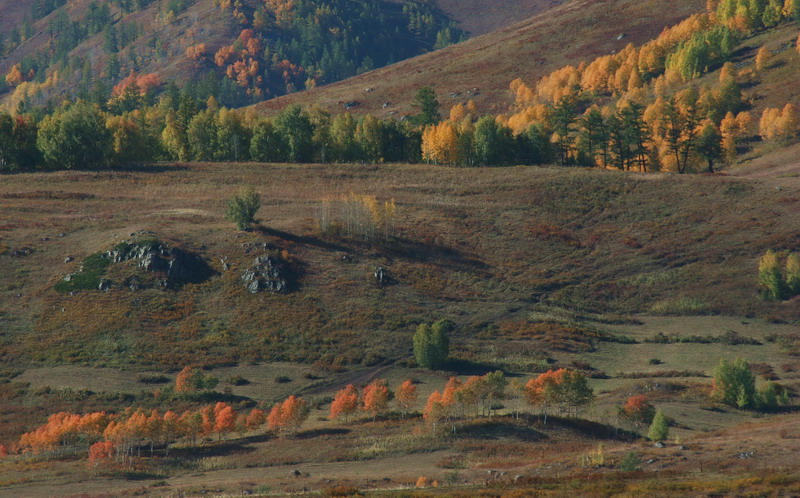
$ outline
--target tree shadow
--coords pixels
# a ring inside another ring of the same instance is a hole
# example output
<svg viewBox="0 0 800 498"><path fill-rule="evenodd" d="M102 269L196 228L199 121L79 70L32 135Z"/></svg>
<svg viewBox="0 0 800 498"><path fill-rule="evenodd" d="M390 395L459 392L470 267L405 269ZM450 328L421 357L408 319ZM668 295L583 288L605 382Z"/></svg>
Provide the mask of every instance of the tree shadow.
<svg viewBox="0 0 800 498"><path fill-rule="evenodd" d="M396 257L418 262L430 262L445 267L458 269L479 270L487 270L491 268L486 263L450 247L443 246L438 244L431 244L400 237L394 237L387 244L376 247L376 252L381 255L389 257Z"/></svg>
<svg viewBox="0 0 800 498"><path fill-rule="evenodd" d="M482 363L461 359L448 359L442 369L453 373L456 375L469 376L476 375L481 376L496 371L503 370L495 365L487 363Z"/></svg>
<svg viewBox="0 0 800 498"><path fill-rule="evenodd" d="M271 438L269 436L263 435L228 441L219 441L203 445L188 447L174 448L170 450L169 455L171 457L181 459L197 459L216 456L226 456L236 454L238 455L255 452L255 448L251 444L265 442Z"/></svg>
<svg viewBox="0 0 800 498"><path fill-rule="evenodd" d="M257 226L252 229L264 236L276 237L285 240L300 244L304 244L313 246L330 251L336 251L348 253L352 252L352 249L343 245L327 241L318 237L312 236L297 235L289 232L278 230L273 228Z"/></svg>
<svg viewBox="0 0 800 498"><path fill-rule="evenodd" d="M352 431L350 429L342 428L322 428L320 429L312 429L299 432L292 437L295 439L301 439L301 440L317 438L317 437L332 436L345 435L350 433Z"/></svg>
<svg viewBox="0 0 800 498"><path fill-rule="evenodd" d="M521 425L507 420L487 420L469 424L456 431L456 438L465 438L487 440L510 439L515 439L527 442L535 442L547 439L547 435L528 426Z"/></svg>

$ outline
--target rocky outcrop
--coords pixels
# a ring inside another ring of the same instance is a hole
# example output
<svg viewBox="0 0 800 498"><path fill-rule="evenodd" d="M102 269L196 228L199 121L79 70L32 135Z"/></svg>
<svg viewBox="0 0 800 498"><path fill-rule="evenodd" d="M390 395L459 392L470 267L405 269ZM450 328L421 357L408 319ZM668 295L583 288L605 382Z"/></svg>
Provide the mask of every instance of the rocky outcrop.
<svg viewBox="0 0 800 498"><path fill-rule="evenodd" d="M253 266L243 271L241 277L248 291L253 294L263 291L268 291L272 293L289 293L291 272L288 264L280 259L273 256L264 255L256 257Z"/></svg>
<svg viewBox="0 0 800 498"><path fill-rule="evenodd" d="M137 260L139 267L146 271L165 275L167 285L172 284L199 283L210 277L214 273L203 259L196 255L176 247L171 247L155 241L144 241L146 242L123 243L106 252L104 256L114 263L119 263L131 260Z"/></svg>
<svg viewBox="0 0 800 498"><path fill-rule="evenodd" d="M119 283L107 278L107 273L112 265L132 262L125 266L125 270L114 270L113 275L117 277L129 270L133 270L127 277L123 276L121 286L133 290L137 290L150 287L177 287L187 283L200 283L211 277L215 273L201 257L180 248L168 246L155 240L124 242L105 252L92 254L81 263L77 271L66 275L55 287L56 291L63 293L90 290L108 291L118 287Z"/></svg>

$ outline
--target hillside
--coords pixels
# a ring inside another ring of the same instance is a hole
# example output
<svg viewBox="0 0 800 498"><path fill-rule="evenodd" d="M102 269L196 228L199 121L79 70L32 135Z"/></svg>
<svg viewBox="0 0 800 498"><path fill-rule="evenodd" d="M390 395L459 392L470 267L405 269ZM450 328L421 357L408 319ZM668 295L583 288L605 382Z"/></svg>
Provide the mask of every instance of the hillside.
<svg viewBox="0 0 800 498"><path fill-rule="evenodd" d="M420 320L448 318L460 324L466 336L549 309L566 309L572 313L626 315L652 312L745 315L788 321L800 319L796 305L767 303L757 298L755 284L756 259L768 248L798 250L795 208L798 184L790 178L758 181L696 177L645 176L535 168L475 170L466 179L460 170L417 166L364 167L231 165L154 168L127 172L24 174L8 177L1 187L4 265L14 270L0 276L4 322L14 334L6 337L4 357L61 363L174 365L186 362L217 363L246 360L304 360L343 364L403 359L407 354L407 333ZM82 291L73 296L53 291L52 286L91 253L106 251L142 229L155 238L200 254L220 275L177 291L146 290ZM397 199L397 238L387 246L367 247L321 237L317 221L321 199L352 192ZM285 251L297 276L297 290L284 296L248 295L238 276L254 257L270 251ZM265 229L238 235L221 218L224 200L242 185L252 185L267 199L261 215ZM399 285L377 287L370 275L378 265L387 268ZM31 247L31 254L14 259L11 248ZM225 257L234 270L222 271L220 259Z"/></svg>
<svg viewBox="0 0 800 498"><path fill-rule="evenodd" d="M7 446L55 412L124 411L125 407L179 411L201 406L202 400L228 402L243 412L298 394L312 402L311 418L296 435L255 432L174 445L167 456L159 444L153 457L143 448L135 470L88 470L81 445L40 456L17 455L0 460L0 490L31 496L145 488L158 495L164 486L191 494L203 489L293 492L339 485L391 489L410 486L422 475L471 492L486 485L561 488L580 475L588 493L611 489L664 489L663 471L692 489L773 490L795 485L796 417L772 417L749 426L753 413L709 403L710 375L721 358L745 358L767 378L797 393L798 301L762 301L756 286L757 260L766 249L799 250L796 211L800 186L791 176L744 179L721 176L642 175L563 168L494 168L472 169L403 165L361 166L232 164L167 164L117 171L28 173L6 176L0 188L0 306L3 407L0 411L0 443ZM545 426L517 394L503 401L499 416L462 422L453 436L431 434L419 416L328 421L331 396L350 382L361 386L380 376L393 388L408 377L419 381L416 409L454 373L462 378L501 368L513 382L562 366L586 372L598 398L581 420L552 417ZM136 261L121 259L107 268L108 291L90 289L59 293L57 288L96 252L125 251L124 241L150 247L154 241L201 257L214 271L196 283L154 282ZM352 192L396 199L396 227L388 243L368 244L319 232L318 222L323 200ZM642 393L676 420L670 430L680 441L659 450L623 430L613 414L631 393ZM451 352L458 361L442 373L414 367L409 338L418 323L442 318L455 322ZM257 257L268 254L287 263L295 276L287 294L250 293L241 277ZM181 366L203 365L222 382L217 393L197 400L162 397ZM253 185L264 199L256 230L244 234L222 219L225 200L242 186ZM780 473L748 481L761 461L735 455L751 451L786 466ZM628 452L638 453L644 474L619 474L620 462ZM603 442L605 464L580 464L599 447ZM389 285L378 285L374 274L379 265L390 275ZM487 483L488 469L510 474ZM696 474L699 460L708 474ZM285 480L298 467L302 475Z"/></svg>
<svg viewBox="0 0 800 498"><path fill-rule="evenodd" d="M417 89L432 84L436 89L443 109L446 113L452 105L473 99L480 113L505 113L513 101L507 88L515 77L534 82L539 78L563 66L620 50L630 43L642 43L655 37L666 27L674 24L691 14L705 9L705 1L685 0L673 2L618 0L595 2L588 0L577 0L561 4L541 14L515 24L433 53L427 54L334 84L264 102L254 107L255 112L270 114L291 104L317 105L331 112L342 112L341 103L356 101L360 104L350 109L353 114L369 113L378 116L401 116L418 112L411 105Z"/></svg>
<svg viewBox="0 0 800 498"><path fill-rule="evenodd" d="M459 27L473 36L483 35L529 18L553 8L565 2L564 0L436 0L436 5L450 18L456 21Z"/></svg>
<svg viewBox="0 0 800 498"><path fill-rule="evenodd" d="M202 81L209 93L232 108L319 84L328 83L450 44L466 36L435 4L415 1L400 4L379 0L353 3L339 0L309 0L286 2L187 0L126 2L54 1L4 2L0 3L4 15L0 33L0 72L3 76L0 98L15 108L26 96L29 104L41 104L59 95L98 99L98 85L105 85L106 93L130 73L153 74L160 83L171 82L181 86ZM157 85L155 93L165 89Z"/></svg>

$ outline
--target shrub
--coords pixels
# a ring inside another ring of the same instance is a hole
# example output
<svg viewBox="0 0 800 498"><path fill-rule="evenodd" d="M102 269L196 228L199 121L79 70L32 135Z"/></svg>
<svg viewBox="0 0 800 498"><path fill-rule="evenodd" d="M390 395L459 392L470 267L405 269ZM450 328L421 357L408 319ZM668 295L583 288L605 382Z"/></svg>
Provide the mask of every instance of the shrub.
<svg viewBox="0 0 800 498"><path fill-rule="evenodd" d="M260 195L251 188L246 188L229 200L225 213L225 220L234 222L239 230L249 230L251 226L255 221L254 218L261 205Z"/></svg>
<svg viewBox="0 0 800 498"><path fill-rule="evenodd" d="M623 459L620 464L620 469L624 472L630 472L638 470L639 466L641 463L637 453L632 451L627 454Z"/></svg>

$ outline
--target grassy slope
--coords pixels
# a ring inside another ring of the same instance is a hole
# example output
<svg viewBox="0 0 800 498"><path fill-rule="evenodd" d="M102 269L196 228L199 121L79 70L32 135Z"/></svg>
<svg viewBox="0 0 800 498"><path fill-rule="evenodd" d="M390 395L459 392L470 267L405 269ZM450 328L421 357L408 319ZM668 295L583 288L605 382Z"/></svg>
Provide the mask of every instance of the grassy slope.
<svg viewBox="0 0 800 498"><path fill-rule="evenodd" d="M546 11L566 1L562 0L467 0L437 0L436 4L446 15L457 22L460 28L466 31L473 36L485 34L507 26Z"/></svg>
<svg viewBox="0 0 800 498"><path fill-rule="evenodd" d="M174 365L202 359L212 362L252 359L317 360L321 355L344 363L406 357L407 335L416 321L448 316L464 327L464 334L475 334L494 323L525 319L529 313L557 307L580 313L692 312L752 315L792 321L800 318L796 303L766 303L757 298L754 283L757 258L766 248L799 249L794 215L800 188L792 179L739 180L709 177L644 176L539 168L514 168L469 170L415 166L329 166L196 165L159 171L38 173L7 177L0 188L0 242L9 247L33 246L35 253L24 258L0 257L5 270L0 277L2 322L19 337L5 337L4 358L22 357L61 362L124 363L131 353L138 362ZM88 254L108 248L140 228L199 252L219 271L219 258L227 255L234 269L208 282L178 291L84 292L72 297L55 293L50 286ZM321 197L352 191L397 199L399 207L398 240L385 249L319 240L315 219ZM287 251L303 271L298 291L286 296L248 295L239 282L239 272L259 253L262 242ZM266 230L237 235L221 217L224 200L242 185L254 185L266 199L260 215ZM379 289L371 280L371 273L378 264L387 267L400 284ZM64 264L66 255L77 260Z"/></svg>
<svg viewBox="0 0 800 498"><path fill-rule="evenodd" d="M438 92L443 111L447 112L452 105L470 98L466 91L478 88L481 94L474 99L480 111L497 113L506 112L510 103L508 84L517 77L533 81L567 64L573 64L621 49L628 43L642 43L658 35L663 28L705 8L705 2L694 0L681 0L676 2L617 0L598 2L587 0L574 0L560 5L532 18L431 54L427 54L341 82L275 99L255 106L256 112L269 113L294 103L319 105L330 111L336 110L338 103L356 100L362 104L350 112L385 115L391 111L401 115L416 112L411 103L417 90L425 85L434 85ZM627 36L621 41L615 40L621 32ZM451 98L450 93L460 93L456 98ZM388 101L392 104L384 109L383 104ZM364 92L371 87L374 92Z"/></svg>

